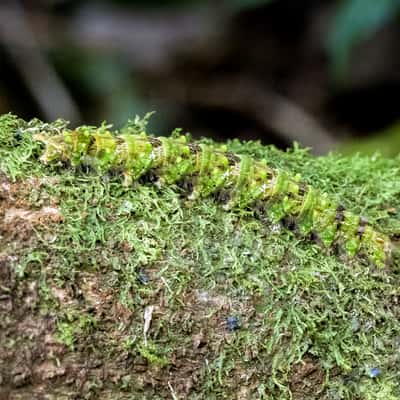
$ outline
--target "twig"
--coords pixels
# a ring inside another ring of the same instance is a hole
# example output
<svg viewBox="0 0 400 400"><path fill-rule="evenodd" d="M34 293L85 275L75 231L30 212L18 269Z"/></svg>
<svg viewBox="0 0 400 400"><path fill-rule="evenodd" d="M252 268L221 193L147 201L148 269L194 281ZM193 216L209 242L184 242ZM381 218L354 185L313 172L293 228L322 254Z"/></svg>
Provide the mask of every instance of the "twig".
<svg viewBox="0 0 400 400"><path fill-rule="evenodd" d="M172 399L174 400L178 400L178 398L170 382L168 380L168 386L171 392Z"/></svg>
<svg viewBox="0 0 400 400"><path fill-rule="evenodd" d="M150 305L151 306L147 306L144 311L144 329L143 327L144 341L144 342L147 347L147 333L150 327L152 316L154 310L154 306Z"/></svg>

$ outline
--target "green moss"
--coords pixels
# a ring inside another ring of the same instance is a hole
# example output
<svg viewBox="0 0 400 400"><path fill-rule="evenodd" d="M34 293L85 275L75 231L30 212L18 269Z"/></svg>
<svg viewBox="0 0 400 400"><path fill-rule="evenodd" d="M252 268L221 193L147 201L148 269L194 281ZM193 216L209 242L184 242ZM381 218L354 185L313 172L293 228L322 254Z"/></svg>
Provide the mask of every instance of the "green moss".
<svg viewBox="0 0 400 400"><path fill-rule="evenodd" d="M60 313L58 319L56 326L56 339L61 343L67 346L70 350L74 350L76 342L79 340L79 336L85 336L89 335L90 331L96 328L96 320L91 316L87 314L83 314L75 310L67 310L64 314Z"/></svg>
<svg viewBox="0 0 400 400"><path fill-rule="evenodd" d="M242 389L248 388L248 398L287 399L292 394L294 399L394 399L400 397L399 384L400 291L399 258L396 252L391 268L377 269L358 260L345 261L278 225L265 224L251 209L235 207L227 211L210 198L191 200L182 197L177 188L138 184L128 188L115 176L90 173L84 174L72 168L51 169L38 163L39 151L29 135L24 135L19 142L10 144L17 121L9 116L0 118L0 169L11 178L24 182L29 177L39 177L42 183L32 203L44 198L56 199L64 219L62 223L38 228L35 248L21 248L16 252L22 261L20 281L44 276L48 294L55 287L65 291L72 286L81 295L72 301L51 301L41 292L41 297L57 320L56 337L72 351L83 351L90 342L90 350L110 361L126 350L133 358L137 353L151 364L147 373L158 374L156 366L161 367L157 390L140 383L139 377L147 372L135 372L135 379L126 384L130 392L141 398L171 398L171 387L182 397L192 399L231 399ZM301 174L303 180L326 193L332 201L341 201L353 214L366 216L372 224L393 237L400 233L400 159L355 156L348 158L336 154L315 158L297 146L286 152L252 142L231 141L226 144L231 151L252 156L293 175ZM311 388L303 394L296 386L310 378L295 379L295 371L305 360L312 360L319 378L309 384ZM148 305L155 306L146 346L143 335L143 313ZM179 393L179 382L191 379L192 374L198 374L188 394ZM35 131L58 129L56 125L19 122ZM239 317L239 329L230 332L225 320L230 314ZM373 379L365 372L374 367L380 367L381 375Z"/></svg>
<svg viewBox="0 0 400 400"><path fill-rule="evenodd" d="M163 350L157 347L156 343L150 342L146 343L142 342L138 344L137 349L141 356L145 358L150 363L157 366L162 367L166 366L168 363L168 357L163 354Z"/></svg>

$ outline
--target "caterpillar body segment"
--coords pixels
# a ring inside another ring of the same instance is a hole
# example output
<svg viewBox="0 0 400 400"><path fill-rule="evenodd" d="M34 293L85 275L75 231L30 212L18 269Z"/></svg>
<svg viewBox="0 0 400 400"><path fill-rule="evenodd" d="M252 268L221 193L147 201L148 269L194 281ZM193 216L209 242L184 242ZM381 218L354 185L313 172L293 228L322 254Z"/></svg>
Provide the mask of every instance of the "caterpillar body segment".
<svg viewBox="0 0 400 400"><path fill-rule="evenodd" d="M347 211L337 202L310 186L302 184L299 175L293 176L282 170L270 168L265 161L256 161L249 156L232 154L223 149L204 144L190 143L184 135L172 138L147 136L144 132L132 134L128 133L114 135L104 126L99 129L78 128L72 131L66 130L62 133L49 135L39 134L33 137L46 145L41 159L44 163L68 162L73 166L86 165L102 173L109 171L120 173L124 178L124 184L128 186L147 174L155 175L160 185L178 185L182 182L190 182L185 186L190 187L189 200L214 195L224 202L223 208L246 207L261 203L267 211L269 220L274 223L289 219L294 220L298 230L304 237L312 233L324 247L329 248L339 246L350 259L361 254L376 266L384 266L390 258L390 239L372 228L365 219Z"/></svg>
<svg viewBox="0 0 400 400"><path fill-rule="evenodd" d="M146 171L151 167L152 161L152 145L148 142L144 140L138 141L131 135L121 135L121 145L117 147L118 168L120 168L124 177L124 185L128 186L138 179Z"/></svg>
<svg viewBox="0 0 400 400"><path fill-rule="evenodd" d="M229 177L230 165L229 160L224 153L214 152L212 147L203 144L198 145L200 146L192 148L192 153L194 154L195 166L193 172L193 185L194 189L191 197L189 198L194 199L200 197L204 197L217 193L225 184Z"/></svg>
<svg viewBox="0 0 400 400"><path fill-rule="evenodd" d="M337 234L338 227L337 224L337 211L339 204L335 201L331 201L324 192L319 198L318 204L314 207L313 211L313 229L319 234L319 239L325 247L330 248L335 241Z"/></svg>

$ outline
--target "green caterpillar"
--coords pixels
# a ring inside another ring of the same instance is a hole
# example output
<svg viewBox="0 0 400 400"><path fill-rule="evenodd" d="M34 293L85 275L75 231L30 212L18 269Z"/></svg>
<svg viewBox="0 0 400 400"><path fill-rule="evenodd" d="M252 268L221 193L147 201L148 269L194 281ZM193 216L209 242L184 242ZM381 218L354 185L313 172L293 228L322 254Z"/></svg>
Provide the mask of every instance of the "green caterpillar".
<svg viewBox="0 0 400 400"><path fill-rule="evenodd" d="M360 254L375 265L381 267L388 263L390 256L390 239L372 228L363 217L357 216L345 210L342 205L310 186L302 184L299 176L292 177L284 171L270 168L265 161L255 161L251 157L227 152L225 148L189 142L186 136L164 137L152 137L137 129L130 133L116 135L111 133L106 125L98 129L78 128L74 130L67 130L54 134L38 134L33 137L45 144L45 150L40 159L45 163L66 162L74 166L88 166L101 173L109 171L122 174L126 186L144 177L155 177L160 185L179 185L190 192L189 198L193 200L200 197L214 196L224 203L223 208L254 206L266 210L270 223L294 221L297 228L303 236L313 235L324 248L339 247L350 259Z"/></svg>

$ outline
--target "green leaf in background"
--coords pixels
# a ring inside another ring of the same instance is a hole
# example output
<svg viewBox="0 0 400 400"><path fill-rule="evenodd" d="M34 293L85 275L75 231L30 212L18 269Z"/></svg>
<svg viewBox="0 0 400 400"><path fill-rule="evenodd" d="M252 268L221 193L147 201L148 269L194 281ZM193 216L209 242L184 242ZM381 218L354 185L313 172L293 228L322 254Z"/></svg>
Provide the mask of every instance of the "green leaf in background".
<svg viewBox="0 0 400 400"><path fill-rule="evenodd" d="M359 43L368 38L378 30L385 24L395 17L400 10L400 0L344 0L339 5L338 10L333 22L333 26L328 36L327 41L328 50L332 60L333 73L336 78L343 78L349 63L352 49Z"/></svg>

